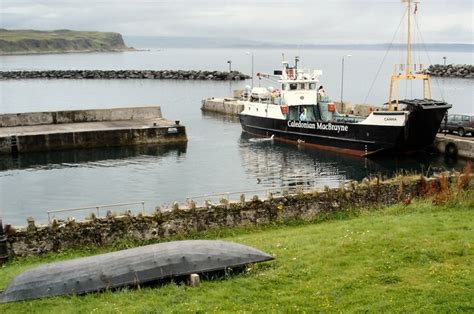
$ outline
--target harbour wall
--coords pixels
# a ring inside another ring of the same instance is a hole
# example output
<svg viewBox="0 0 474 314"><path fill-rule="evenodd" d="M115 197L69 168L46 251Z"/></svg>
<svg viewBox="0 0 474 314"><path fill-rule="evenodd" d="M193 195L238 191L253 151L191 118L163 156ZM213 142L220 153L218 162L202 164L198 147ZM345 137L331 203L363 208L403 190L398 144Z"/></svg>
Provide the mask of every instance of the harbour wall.
<svg viewBox="0 0 474 314"><path fill-rule="evenodd" d="M171 121L163 119L160 106L152 107L120 108L106 109L24 113L0 115L0 154L15 155L21 153L83 148L121 146L147 144L163 144L186 143L187 139L185 127L177 121Z"/></svg>
<svg viewBox="0 0 474 314"><path fill-rule="evenodd" d="M0 127L32 126L35 125L60 124L67 123L94 122L109 121L132 120L144 120L162 118L161 106L154 106L152 107L139 107L123 108L101 109L79 110L75 110L48 112L31 112L23 113L1 114L0 117Z"/></svg>
<svg viewBox="0 0 474 314"><path fill-rule="evenodd" d="M474 159L474 138L465 138L454 135L438 134L435 140L435 145L439 152L443 153L448 157L461 157L469 159Z"/></svg>
<svg viewBox="0 0 474 314"><path fill-rule="evenodd" d="M17 79L156 79L189 80L206 80L229 81L236 81L249 79L250 77L238 71L224 72L226 71L196 71L192 70L188 71L184 70L46 70L42 71L0 71L0 80Z"/></svg>
<svg viewBox="0 0 474 314"><path fill-rule="evenodd" d="M244 105L239 103L237 99L231 98L216 98L212 97L208 98L202 100L201 110L207 112L212 112L227 115L237 116L241 112L244 110Z"/></svg>
<svg viewBox="0 0 474 314"><path fill-rule="evenodd" d="M357 208L375 208L407 201L414 197L435 193L440 189L439 179L435 178L426 179L422 177L401 177L383 182L377 178L371 180L365 179L362 183L350 182L333 189L326 188L325 191L311 191L292 194L284 193L278 197L270 195L264 201L255 196L249 201L242 195L240 201L230 202L224 199L218 204L207 203L202 207L195 207L191 201L187 207L173 206L173 210L161 210L157 208L153 214L125 215L118 216L110 214L105 218L90 217L89 220L77 222L73 220L63 221L53 221L50 225L36 226L33 220L29 218L27 227L14 227L6 224L5 229L10 256L26 256L89 246L97 247L108 246L124 240L153 241L163 240L175 236L184 236L197 232L202 232L215 229L284 223L293 220L312 221L328 214L353 210Z"/></svg>

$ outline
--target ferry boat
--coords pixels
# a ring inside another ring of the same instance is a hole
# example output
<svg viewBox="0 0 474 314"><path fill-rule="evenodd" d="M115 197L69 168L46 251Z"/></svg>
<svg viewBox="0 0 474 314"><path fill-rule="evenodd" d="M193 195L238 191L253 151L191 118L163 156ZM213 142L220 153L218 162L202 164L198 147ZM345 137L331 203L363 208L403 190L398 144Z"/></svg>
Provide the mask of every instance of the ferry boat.
<svg viewBox="0 0 474 314"><path fill-rule="evenodd" d="M395 71L391 77L389 101L378 111L373 111L366 117L357 115L340 113L336 108L336 104L325 94L319 81L322 71L307 71L298 68L299 57L295 58L294 66L290 66L287 61L282 61L282 69L270 74L256 74L260 77L275 78L279 85L279 89L257 87L247 91L240 103L244 105L244 109L239 115L243 131L257 136L272 137L279 141L286 141L359 156L367 156L383 152L403 152L420 150L432 144L442 121L451 105L445 102L431 99L431 82L429 74L419 74L423 68L420 64L411 64L410 59L411 39L408 31L407 53L406 64L395 66ZM398 84L399 80L423 80L423 99L398 99ZM412 6L411 0L405 0L408 4L408 30L410 29L410 18Z"/></svg>

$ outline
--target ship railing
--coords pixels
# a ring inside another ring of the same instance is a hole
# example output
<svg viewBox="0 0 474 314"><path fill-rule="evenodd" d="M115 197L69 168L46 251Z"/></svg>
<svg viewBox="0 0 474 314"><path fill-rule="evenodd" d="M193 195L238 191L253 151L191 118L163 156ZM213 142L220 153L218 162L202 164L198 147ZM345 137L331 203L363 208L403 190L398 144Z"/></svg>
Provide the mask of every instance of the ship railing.
<svg viewBox="0 0 474 314"><path fill-rule="evenodd" d="M55 214L70 212L76 212L80 211L91 210L91 209L95 211L94 214L95 214L97 218L99 218L101 214L101 210L105 209L121 207L128 206L137 205L141 205L141 212L145 214L145 203L144 201L141 201L137 202L119 203L111 204L99 205L83 207L73 208L62 209L52 210L47 211L48 218L48 222L51 223L52 219L56 219Z"/></svg>

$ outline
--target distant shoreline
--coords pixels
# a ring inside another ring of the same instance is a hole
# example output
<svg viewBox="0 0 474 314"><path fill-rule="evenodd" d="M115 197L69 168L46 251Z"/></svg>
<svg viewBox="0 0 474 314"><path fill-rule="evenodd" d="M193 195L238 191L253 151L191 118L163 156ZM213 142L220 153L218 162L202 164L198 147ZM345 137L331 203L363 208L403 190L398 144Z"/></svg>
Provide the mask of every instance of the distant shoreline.
<svg viewBox="0 0 474 314"><path fill-rule="evenodd" d="M29 30L14 30L0 29L0 55L25 55L50 54L92 52L117 52L134 50L125 44L121 34L110 32L84 31L60 30L49 31Z"/></svg>
<svg viewBox="0 0 474 314"><path fill-rule="evenodd" d="M75 50L59 51L61 50L53 51L38 51L4 52L0 52L0 56L8 56L29 55L38 55L59 54L63 54L82 53L86 54L87 53L117 53L133 51L143 51L147 49L145 49L126 48L128 49L124 49L102 50Z"/></svg>

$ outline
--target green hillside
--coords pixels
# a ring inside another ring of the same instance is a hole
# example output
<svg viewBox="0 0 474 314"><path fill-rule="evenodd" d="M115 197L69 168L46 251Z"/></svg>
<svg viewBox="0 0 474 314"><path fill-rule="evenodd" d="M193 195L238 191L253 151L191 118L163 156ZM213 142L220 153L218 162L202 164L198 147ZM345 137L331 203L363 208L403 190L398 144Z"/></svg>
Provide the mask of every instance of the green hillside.
<svg viewBox="0 0 474 314"><path fill-rule="evenodd" d="M125 44L120 33L104 32L89 32L65 30L48 31L26 30L12 30L0 29L0 54L17 54L52 53L90 51L120 51L130 49Z"/></svg>

